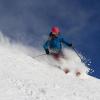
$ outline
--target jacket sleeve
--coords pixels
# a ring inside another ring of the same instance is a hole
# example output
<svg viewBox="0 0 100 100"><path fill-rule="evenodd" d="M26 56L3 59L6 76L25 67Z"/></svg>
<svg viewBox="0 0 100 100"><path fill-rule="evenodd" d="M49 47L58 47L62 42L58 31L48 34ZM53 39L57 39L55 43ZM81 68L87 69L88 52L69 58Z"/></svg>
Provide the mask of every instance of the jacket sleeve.
<svg viewBox="0 0 100 100"><path fill-rule="evenodd" d="M64 37L63 39L62 37L61 42L68 46L71 45L69 43L64 40Z"/></svg>
<svg viewBox="0 0 100 100"><path fill-rule="evenodd" d="M49 40L48 40L44 43L43 47L45 50L49 48Z"/></svg>

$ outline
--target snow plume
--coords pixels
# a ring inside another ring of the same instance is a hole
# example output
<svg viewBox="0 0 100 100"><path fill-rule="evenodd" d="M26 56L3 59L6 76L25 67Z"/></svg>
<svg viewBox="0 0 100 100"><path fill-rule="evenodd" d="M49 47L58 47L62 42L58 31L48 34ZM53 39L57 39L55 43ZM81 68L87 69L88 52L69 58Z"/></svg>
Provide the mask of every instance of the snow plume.
<svg viewBox="0 0 100 100"><path fill-rule="evenodd" d="M32 50L34 51L32 55L30 56L27 53L21 51L24 50L21 48L27 49L26 51L30 48L19 45L14 43L10 43L9 39L1 35L0 40L0 100L99 100L100 98L100 94L99 96L100 90L100 80L99 80L87 75L85 78L76 77L75 75L70 73L68 74L66 74L60 69L53 65L60 63L62 67L67 67L73 69L77 66L84 69L84 68L88 69L87 68L80 60L77 56L73 50L67 49L64 50L64 53L66 57L66 60L62 59L58 62L54 61L54 60L52 57L44 55L36 58L35 55L38 53L42 53L43 52ZM31 56L35 56L32 58Z"/></svg>
<svg viewBox="0 0 100 100"><path fill-rule="evenodd" d="M85 74L89 74L87 73L91 70L84 64L86 63L83 63L79 57L73 49L67 48L63 50L63 52L65 57L64 58L60 58L60 60L54 60L56 59L51 56L45 55L41 55L43 56L40 55L41 56L34 58L41 62L44 62L52 66L54 65L55 66L60 66L62 70L67 69L71 71L71 72L75 74L75 72L79 72L78 71L82 73L84 75Z"/></svg>
<svg viewBox="0 0 100 100"><path fill-rule="evenodd" d="M23 44L19 42L11 41L8 37L4 36L2 32L0 32L0 46L2 46L8 48L12 51L20 52L28 55L32 55L33 53L34 50L36 53L36 49L28 46L24 46Z"/></svg>
<svg viewBox="0 0 100 100"><path fill-rule="evenodd" d="M83 63L81 59L83 58L80 59L80 58L82 55L79 54L79 56L76 53L73 49L66 49L64 50L64 54L66 58L66 64L65 64L68 68L72 70L76 70L82 72L82 73L88 73L89 72L89 68L85 65L85 63ZM78 53L78 52L77 52ZM80 57L79 56L80 56Z"/></svg>
<svg viewBox="0 0 100 100"><path fill-rule="evenodd" d="M9 45L10 42L8 38L6 36L5 38L3 34L0 30L0 45L1 45L5 46L6 44L6 46Z"/></svg>

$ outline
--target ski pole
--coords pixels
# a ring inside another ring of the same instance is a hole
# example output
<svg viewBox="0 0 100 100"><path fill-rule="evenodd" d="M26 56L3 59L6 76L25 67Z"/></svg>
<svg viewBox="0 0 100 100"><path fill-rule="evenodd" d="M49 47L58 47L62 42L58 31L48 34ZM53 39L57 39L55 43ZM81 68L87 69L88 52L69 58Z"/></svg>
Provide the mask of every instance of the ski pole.
<svg viewBox="0 0 100 100"><path fill-rule="evenodd" d="M47 54L42 54L41 55L37 55L37 56L31 58L37 58L41 56L45 55Z"/></svg>
<svg viewBox="0 0 100 100"><path fill-rule="evenodd" d="M84 62L81 57L78 53L78 52L73 46L72 48L75 52L82 62Z"/></svg>

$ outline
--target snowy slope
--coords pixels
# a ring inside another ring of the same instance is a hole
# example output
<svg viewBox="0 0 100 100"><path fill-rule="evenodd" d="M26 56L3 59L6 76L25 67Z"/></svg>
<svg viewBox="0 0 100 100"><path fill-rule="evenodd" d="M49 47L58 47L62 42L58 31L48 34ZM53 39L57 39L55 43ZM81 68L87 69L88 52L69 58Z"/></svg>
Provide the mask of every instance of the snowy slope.
<svg viewBox="0 0 100 100"><path fill-rule="evenodd" d="M54 67L53 66L41 61L36 60L38 59L33 59L32 57L28 56L24 53L20 52L20 50L16 50L16 48L12 48L11 46L7 46L1 45L4 43L1 43L0 48L0 100L99 100L100 98L100 94L99 96L100 90L100 80L97 79L87 75L85 75L85 79L80 79L82 78L77 77L73 74L69 73L67 76L62 70L60 70Z"/></svg>

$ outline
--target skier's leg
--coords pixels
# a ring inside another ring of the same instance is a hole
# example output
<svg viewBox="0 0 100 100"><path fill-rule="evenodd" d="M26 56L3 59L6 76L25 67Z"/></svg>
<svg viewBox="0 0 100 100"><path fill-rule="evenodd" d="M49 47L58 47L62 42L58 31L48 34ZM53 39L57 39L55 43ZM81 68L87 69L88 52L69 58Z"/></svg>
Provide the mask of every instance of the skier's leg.
<svg viewBox="0 0 100 100"><path fill-rule="evenodd" d="M62 69L65 73L66 74L70 72L69 68L66 67L66 60L63 52L61 50L60 55L60 60L62 67Z"/></svg>

